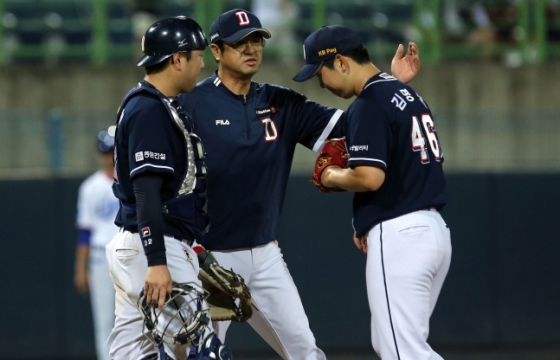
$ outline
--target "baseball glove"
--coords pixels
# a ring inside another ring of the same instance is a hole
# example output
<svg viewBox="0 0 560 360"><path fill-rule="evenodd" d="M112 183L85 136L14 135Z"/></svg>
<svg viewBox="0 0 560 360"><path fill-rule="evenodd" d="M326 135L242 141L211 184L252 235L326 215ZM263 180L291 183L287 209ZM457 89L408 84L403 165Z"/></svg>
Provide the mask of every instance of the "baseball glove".
<svg viewBox="0 0 560 360"><path fill-rule="evenodd" d="M337 139L328 139L316 160L312 180L309 180L322 192L342 192L346 190L338 188L331 188L324 186L321 182L321 176L325 168L332 165L337 165L343 168L348 168L348 163L349 155L346 149L346 143L344 138L339 138Z"/></svg>
<svg viewBox="0 0 560 360"><path fill-rule="evenodd" d="M198 277L202 281L203 287L209 294L207 300L210 312L210 316L213 321L225 321L230 320L238 322L242 322L251 318L253 309L252 308L251 294L242 277L231 270L227 270L220 266L214 256L208 250L204 250L198 253L199 267L199 273Z"/></svg>

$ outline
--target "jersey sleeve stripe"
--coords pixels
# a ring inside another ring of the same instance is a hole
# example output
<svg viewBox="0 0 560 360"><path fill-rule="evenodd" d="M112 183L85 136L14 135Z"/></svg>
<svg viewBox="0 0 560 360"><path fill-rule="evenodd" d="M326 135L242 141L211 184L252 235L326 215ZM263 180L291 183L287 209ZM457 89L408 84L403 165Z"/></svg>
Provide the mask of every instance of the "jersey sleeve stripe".
<svg viewBox="0 0 560 360"><path fill-rule="evenodd" d="M148 166L149 167L157 168L162 169L168 169L174 172L174 170L172 167L166 166L160 166L152 164L145 164L143 165L138 167L131 170L130 175L131 177L136 171L140 170L140 169Z"/></svg>
<svg viewBox="0 0 560 360"><path fill-rule="evenodd" d="M349 161L368 161L382 163L385 167L387 166L385 162L381 160L377 159L369 158L357 157L359 158L350 158Z"/></svg>
<svg viewBox="0 0 560 360"><path fill-rule="evenodd" d="M320 151L323 147L327 138L343 113L343 111L339 109L333 115L329 121L329 122L318 139L313 147L313 151L317 153L321 152Z"/></svg>

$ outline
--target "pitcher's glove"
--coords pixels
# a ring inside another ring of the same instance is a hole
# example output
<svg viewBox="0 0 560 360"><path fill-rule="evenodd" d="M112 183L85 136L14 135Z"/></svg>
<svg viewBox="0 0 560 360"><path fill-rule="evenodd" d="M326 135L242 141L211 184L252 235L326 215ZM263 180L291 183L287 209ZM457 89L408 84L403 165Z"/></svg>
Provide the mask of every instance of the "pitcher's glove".
<svg viewBox="0 0 560 360"><path fill-rule="evenodd" d="M231 270L227 270L220 266L214 256L207 250L194 250L198 253L199 267L199 273L198 277L202 281L203 287L209 294L207 300L210 312L210 316L213 321L223 321L230 320L238 322L242 322L251 318L253 309L252 310L251 294L242 277Z"/></svg>
<svg viewBox="0 0 560 360"><path fill-rule="evenodd" d="M336 139L328 139L316 160L312 181L310 180L321 192L342 192L346 190L338 188L331 188L324 186L321 182L321 176L325 168L332 165L338 165L343 168L348 168L348 163L349 155L346 148L346 143L344 138L340 138Z"/></svg>

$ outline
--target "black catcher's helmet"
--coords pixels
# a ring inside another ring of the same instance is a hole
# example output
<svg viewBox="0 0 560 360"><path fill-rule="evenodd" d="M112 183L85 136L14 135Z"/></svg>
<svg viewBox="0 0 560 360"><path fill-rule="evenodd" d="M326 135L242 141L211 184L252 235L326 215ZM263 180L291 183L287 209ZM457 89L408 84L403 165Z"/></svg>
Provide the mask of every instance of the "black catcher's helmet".
<svg viewBox="0 0 560 360"><path fill-rule="evenodd" d="M158 21L149 27L142 40L142 50L145 55L137 62L137 66L145 67L157 64L170 57L176 52L190 50L203 50L209 45L202 29L198 23L192 19L184 16L177 16L179 17L168 18Z"/></svg>

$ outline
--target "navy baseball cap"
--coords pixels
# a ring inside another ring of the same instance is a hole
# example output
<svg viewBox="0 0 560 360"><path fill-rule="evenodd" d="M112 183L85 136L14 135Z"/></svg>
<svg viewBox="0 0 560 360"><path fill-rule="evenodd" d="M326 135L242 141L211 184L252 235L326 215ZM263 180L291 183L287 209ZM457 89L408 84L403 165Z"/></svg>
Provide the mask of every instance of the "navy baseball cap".
<svg viewBox="0 0 560 360"><path fill-rule="evenodd" d="M303 45L305 65L292 79L297 82L303 82L313 77L319 69L323 62L334 58L338 54L346 54L358 48L363 47L363 43L359 35L353 30L347 27L338 25L325 26L309 35L306 39Z"/></svg>
<svg viewBox="0 0 560 360"><path fill-rule="evenodd" d="M269 31L263 28L259 19L255 15L248 11L243 9L238 8L225 12L212 22L210 29L210 39L211 43L216 43L221 40L227 43L234 43L239 41L248 35L255 32L259 32L264 38L268 39L272 36Z"/></svg>
<svg viewBox="0 0 560 360"><path fill-rule="evenodd" d="M97 144L98 150L102 153L112 153L114 149L115 145L115 134L116 126L111 126L106 130L100 131L97 138Z"/></svg>

